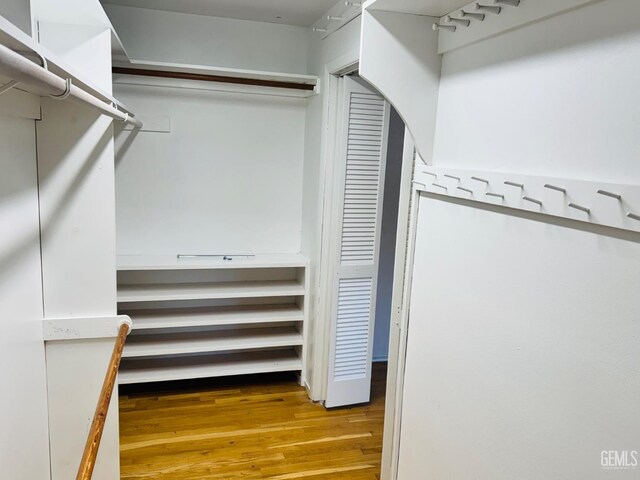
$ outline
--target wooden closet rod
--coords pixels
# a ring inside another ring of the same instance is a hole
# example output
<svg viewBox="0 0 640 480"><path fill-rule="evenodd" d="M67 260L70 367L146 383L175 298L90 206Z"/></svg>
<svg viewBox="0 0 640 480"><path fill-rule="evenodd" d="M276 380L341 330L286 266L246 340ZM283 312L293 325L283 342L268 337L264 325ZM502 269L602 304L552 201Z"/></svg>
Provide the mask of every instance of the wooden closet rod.
<svg viewBox="0 0 640 480"><path fill-rule="evenodd" d="M119 326L118 334L102 387L91 427L87 439L82 459L77 474L76 480L90 480L94 469L102 435L104 428L112 395L126 338L130 328L128 323L124 323Z"/></svg>
<svg viewBox="0 0 640 480"><path fill-rule="evenodd" d="M252 79L248 78L190 73L130 68L126 67L113 67L113 73L120 74L143 76L167 78L172 78L203 81L225 83L281 88L311 91L315 89L315 85L293 82L269 80Z"/></svg>

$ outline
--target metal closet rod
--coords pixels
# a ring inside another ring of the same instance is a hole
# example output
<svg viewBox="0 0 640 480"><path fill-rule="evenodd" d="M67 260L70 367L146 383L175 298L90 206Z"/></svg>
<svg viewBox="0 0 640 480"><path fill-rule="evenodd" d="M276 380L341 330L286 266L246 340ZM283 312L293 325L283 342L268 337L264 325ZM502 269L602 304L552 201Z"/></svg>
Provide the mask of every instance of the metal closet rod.
<svg viewBox="0 0 640 480"><path fill-rule="evenodd" d="M0 45L0 73L21 84L29 85L42 90L53 96L68 97L98 110L109 117L129 123L140 129L143 125L141 121L99 99L51 72L1 44Z"/></svg>

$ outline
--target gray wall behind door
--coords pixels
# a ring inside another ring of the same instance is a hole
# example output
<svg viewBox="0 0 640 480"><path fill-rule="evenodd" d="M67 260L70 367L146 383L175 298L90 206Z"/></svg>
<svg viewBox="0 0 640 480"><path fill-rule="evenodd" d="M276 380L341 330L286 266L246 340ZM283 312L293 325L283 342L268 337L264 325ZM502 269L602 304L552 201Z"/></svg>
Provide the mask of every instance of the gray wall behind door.
<svg viewBox="0 0 640 480"><path fill-rule="evenodd" d="M391 309L398 214L405 128L404 123L395 109L391 108L388 142L388 148L385 178L384 196L380 252L379 271L374 334L373 361L387 361L388 355Z"/></svg>

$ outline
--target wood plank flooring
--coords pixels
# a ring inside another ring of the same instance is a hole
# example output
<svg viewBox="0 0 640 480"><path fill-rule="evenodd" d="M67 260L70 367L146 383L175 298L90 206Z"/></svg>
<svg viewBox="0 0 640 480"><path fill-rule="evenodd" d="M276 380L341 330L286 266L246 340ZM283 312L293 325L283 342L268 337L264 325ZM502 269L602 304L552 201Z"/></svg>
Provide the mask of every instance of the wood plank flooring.
<svg viewBox="0 0 640 480"><path fill-rule="evenodd" d="M328 410L320 405L311 403L304 390L289 375L251 376L201 381L122 388L120 401L121 479L197 480L201 479L342 480L379 480L380 472L386 373L386 364L374 364L372 398L371 404L349 408Z"/></svg>

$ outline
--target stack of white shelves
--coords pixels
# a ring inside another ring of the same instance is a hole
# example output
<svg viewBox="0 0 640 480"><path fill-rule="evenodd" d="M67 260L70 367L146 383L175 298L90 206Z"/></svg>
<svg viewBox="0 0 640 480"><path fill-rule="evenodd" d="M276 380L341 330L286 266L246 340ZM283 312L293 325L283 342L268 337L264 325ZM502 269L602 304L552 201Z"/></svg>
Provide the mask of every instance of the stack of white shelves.
<svg viewBox="0 0 640 480"><path fill-rule="evenodd" d="M285 371L300 372L300 381L304 384L306 331L305 325L308 315L308 260L299 254L282 254L245 257L205 257L184 258L155 256L122 256L118 258L118 310L132 318L133 330L125 345L118 383L126 384Z"/></svg>

